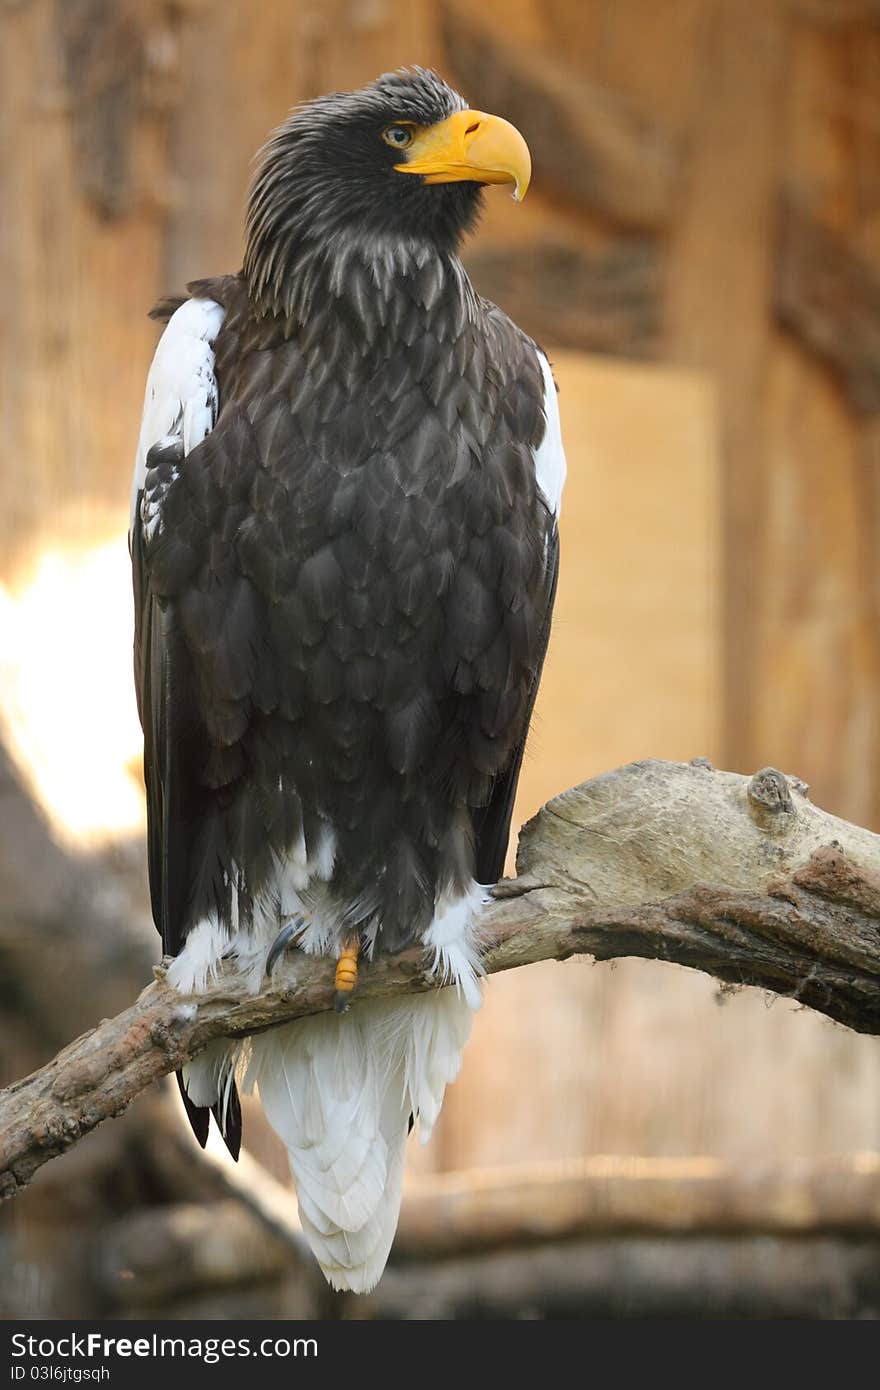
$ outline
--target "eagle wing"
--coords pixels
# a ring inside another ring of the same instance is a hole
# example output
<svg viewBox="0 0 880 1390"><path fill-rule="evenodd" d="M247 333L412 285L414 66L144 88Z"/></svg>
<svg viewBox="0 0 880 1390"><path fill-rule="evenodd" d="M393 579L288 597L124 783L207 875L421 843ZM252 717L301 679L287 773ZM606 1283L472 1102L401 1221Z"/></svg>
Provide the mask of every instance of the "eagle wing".
<svg viewBox="0 0 880 1390"><path fill-rule="evenodd" d="M503 875L516 793L532 714L538 690L541 672L549 641L552 612L558 577L559 551L558 533L555 529L548 543L548 565L549 579L548 600L537 643L535 676L530 690L523 733L507 766L495 781L488 803L472 812L475 842L475 875L478 882L487 885L495 884Z"/></svg>
<svg viewBox="0 0 880 1390"><path fill-rule="evenodd" d="M188 804L199 781L193 767L199 723L193 699L188 696L192 686L185 643L175 627L171 610L163 605L151 582L149 550L162 525L162 504L184 461L214 427L219 405L213 345L223 319L223 308L212 301L192 299L182 302L170 316L149 371L132 489L130 542L135 604L134 671L139 713L144 735L144 766L148 805L148 863L153 914L166 953L174 955L182 948L181 925L189 888L187 827L195 828L194 808Z"/></svg>
<svg viewBox="0 0 880 1390"><path fill-rule="evenodd" d="M566 461L562 441L557 388L548 358L542 350L537 349L544 387L543 411L545 422L544 436L534 453L535 472L539 490L539 505L549 513L543 523L547 530L545 604L538 623L534 655L534 674L529 693L521 736L506 767L496 778L487 804L472 811L475 842L475 873L478 883L494 885L503 875L516 793L532 715L548 645L558 578L559 558L558 520L566 472Z"/></svg>
<svg viewBox="0 0 880 1390"><path fill-rule="evenodd" d="M161 530L163 501L188 456L214 428L219 406L213 345L223 319L223 307L209 300L190 299L158 311L156 316L169 318L149 371L132 489L130 542L134 595L134 671L138 708L144 736L144 771L148 808L148 869L153 916L166 954L176 955L184 945L182 929L191 892L194 844L200 823L201 769L204 737L197 704L190 656L171 609L153 589L149 546ZM214 1106L218 1124L234 1157L238 1155L241 1127L239 1100L233 1083L230 1088L223 1117ZM181 1095L195 1135L204 1147L208 1133L210 1108L193 1104L178 1073Z"/></svg>

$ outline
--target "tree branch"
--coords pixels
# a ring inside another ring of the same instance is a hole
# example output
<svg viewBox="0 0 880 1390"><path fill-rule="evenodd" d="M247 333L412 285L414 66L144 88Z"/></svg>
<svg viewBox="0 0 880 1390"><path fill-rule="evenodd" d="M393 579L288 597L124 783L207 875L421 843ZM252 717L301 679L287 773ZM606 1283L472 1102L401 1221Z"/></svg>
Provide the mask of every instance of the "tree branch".
<svg viewBox="0 0 880 1390"><path fill-rule="evenodd" d="M648 761L628 765L554 798L522 831L515 880L500 883L482 921L486 973L586 952L601 960L637 955L699 969L727 983L755 985L797 1000L860 1032L880 1033L880 837L811 806L803 784L769 768L749 778L712 769L703 759L687 765ZM131 1007L75 1041L43 1068L0 1094L0 1196L11 1196L27 1184L40 1165L65 1150L103 1120L120 1114L147 1085L180 1066L218 1036L241 1037L333 1006L334 987L328 962L293 953L260 995L248 995L233 972L224 973L202 997L182 998L165 983L162 969ZM358 985L358 999L413 992L431 987L422 952L414 950L363 965Z"/></svg>

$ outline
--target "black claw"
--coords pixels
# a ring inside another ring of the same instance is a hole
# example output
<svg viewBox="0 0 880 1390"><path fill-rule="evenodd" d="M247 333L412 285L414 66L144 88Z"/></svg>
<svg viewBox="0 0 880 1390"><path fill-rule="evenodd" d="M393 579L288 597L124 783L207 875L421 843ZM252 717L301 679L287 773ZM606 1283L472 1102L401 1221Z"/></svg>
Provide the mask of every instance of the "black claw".
<svg viewBox="0 0 880 1390"><path fill-rule="evenodd" d="M334 1001L334 1009L337 1014L343 1014L347 1012L351 1001L351 991L336 990Z"/></svg>
<svg viewBox="0 0 880 1390"><path fill-rule="evenodd" d="M301 918L294 918L284 926L278 934L269 951L266 961L266 975L270 977L279 958L302 931L307 923Z"/></svg>

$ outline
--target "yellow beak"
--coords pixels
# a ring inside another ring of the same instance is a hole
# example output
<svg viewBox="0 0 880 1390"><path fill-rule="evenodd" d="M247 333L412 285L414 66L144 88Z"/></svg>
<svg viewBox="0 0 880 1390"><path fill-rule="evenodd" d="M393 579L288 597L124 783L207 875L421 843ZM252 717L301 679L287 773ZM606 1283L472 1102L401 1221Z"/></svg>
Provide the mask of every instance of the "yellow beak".
<svg viewBox="0 0 880 1390"><path fill-rule="evenodd" d="M428 184L471 180L481 183L514 183L514 200L521 201L527 191L531 174L531 161L528 146L519 131L506 120L480 111L466 110L454 114L442 122L420 129L408 151L405 162L395 165L397 171L422 175Z"/></svg>

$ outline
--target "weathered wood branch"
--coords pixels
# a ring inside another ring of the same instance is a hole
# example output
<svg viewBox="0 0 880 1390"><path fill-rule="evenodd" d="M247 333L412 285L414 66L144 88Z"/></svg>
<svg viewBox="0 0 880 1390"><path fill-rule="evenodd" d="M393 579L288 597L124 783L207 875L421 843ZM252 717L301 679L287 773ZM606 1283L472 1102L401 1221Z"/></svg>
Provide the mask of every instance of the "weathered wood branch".
<svg viewBox="0 0 880 1390"><path fill-rule="evenodd" d="M750 778L715 770L702 761L687 765L647 761L621 768L556 797L522 831L516 879L499 885L484 917L486 973L584 952L602 960L635 955L690 966L737 985L754 985L797 1000L860 1032L880 1033L880 837L812 806L801 783L769 768ZM258 996L248 995L230 972L199 998L182 998L165 983L162 972L129 1009L76 1040L44 1068L0 1094L0 1195L11 1196L27 1184L37 1169L105 1119L118 1115L152 1082L179 1067L217 1036L239 1037L332 1007L334 981L325 961L293 955ZM432 988L421 952L413 950L363 966L357 990L360 999Z"/></svg>

